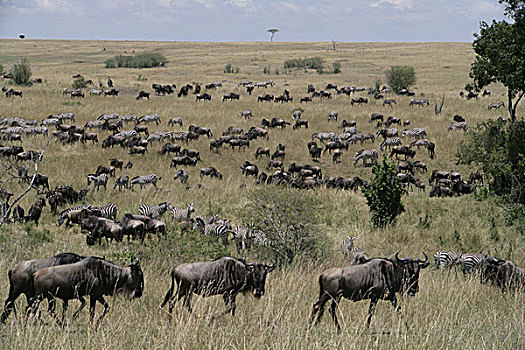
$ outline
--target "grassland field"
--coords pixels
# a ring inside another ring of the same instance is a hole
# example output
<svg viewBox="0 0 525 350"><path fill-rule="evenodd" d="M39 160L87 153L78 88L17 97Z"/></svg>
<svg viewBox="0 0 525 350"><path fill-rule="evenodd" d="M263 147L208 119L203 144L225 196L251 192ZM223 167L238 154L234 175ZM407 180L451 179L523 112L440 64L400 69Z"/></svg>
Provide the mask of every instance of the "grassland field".
<svg viewBox="0 0 525 350"><path fill-rule="evenodd" d="M0 98L0 118L13 117L41 120L53 113L74 112L79 127L105 113L134 114L159 114L163 124L149 126L150 132L159 130L182 131L192 124L209 127L217 137L230 125L246 129L265 118L280 117L290 121L293 109L304 108L303 118L310 121L310 129L270 129L268 140L258 139L245 152L223 148L219 154L209 151L209 139L202 137L189 145L200 151L203 162L189 170L191 191L172 179L176 170L169 167L171 157L157 153L162 144L152 144L145 156L131 156L121 147L102 149L100 144L64 145L52 141L39 170L50 178L50 186L70 185L77 189L86 187L86 175L114 157L133 161L135 167L124 172L131 176L155 173L162 177L158 190L149 188L139 191L109 189L90 192L84 203L99 205L112 201L119 207L119 214L137 212L139 204L156 204L167 200L177 206L195 202L196 214L218 213L238 224L247 219L238 214L247 203L246 193L256 186L251 178L244 178L239 168L245 160L255 162L253 154L257 146L275 148L278 143L286 145L286 162L311 163L306 145L314 131L338 131L339 122L327 122L328 112L338 110L340 119L356 119L359 131L375 133L375 125L367 121L373 111L411 121L411 127L426 127L428 139L436 144L436 158L431 160L423 149L417 152L416 159L427 163L428 169L457 170L465 177L476 168L456 164L455 154L458 144L467 138L463 131L447 133L445 129L455 114L463 115L472 131L477 123L508 114L503 110L487 110L488 103L506 101L506 89L499 85L490 86L491 96L468 101L457 95L468 80L469 67L474 58L470 43L338 43L335 53L330 43L183 43L175 42L0 40L0 63L9 68L22 57L28 58L35 78L42 78L44 83L22 88L24 97ZM370 330L364 326L369 303L342 301L338 313L343 330L337 334L328 314L317 328L308 329L307 322L313 304L318 298L318 275L329 267L346 265L338 246L347 235L357 236L356 244L372 256L389 256L401 248L402 255L419 256L423 250L431 257L438 249L497 254L525 267L525 234L507 223L505 210L494 197L479 201L472 195L449 198L432 198L415 190L403 198L406 210L395 225L379 231L370 224L368 209L362 193L321 188L308 191L321 203L319 228L334 247L323 260L276 269L267 279L265 296L261 300L239 296L236 316L217 316L224 308L222 298L193 298L194 311L191 315L178 304L172 324L168 324L166 310L157 309L169 285L169 271L177 262L179 234L177 226L168 217L169 237L164 241L149 240L146 247L135 242L88 247L78 228L55 227L56 216L45 206L40 226L13 224L0 227L0 298L7 297L9 285L6 272L17 262L67 252L104 257L124 265L131 254L139 257L146 278L143 298L129 302L120 298L108 298L112 308L97 331L87 325L88 311L62 328L44 313L43 320L25 324L20 312L0 328L0 345L6 349L168 349L525 349L525 301L523 291L503 295L496 288L479 284L479 278L438 272L431 267L421 272L418 295L402 302L402 317L394 313L389 302L379 302ZM371 99L368 105L350 107L350 98L344 95L299 105L299 97L305 96L308 82L320 89L330 82L337 85L372 86L378 78L384 82L384 71L393 65L412 65L417 73L416 96L430 99L430 106L409 108L409 97L386 94L398 101L392 110L364 93L355 94ZM196 103L193 95L185 98L153 96L152 83L168 84L205 83L220 81L224 86L212 92L212 101ZM146 69L105 69L103 61L118 54L159 51L171 61L166 67ZM353 154L363 148L380 148L378 142L351 146L336 165L327 154L319 161L325 176L358 176L371 180L371 169L353 165ZM71 87L75 73L104 84L109 76L123 95L116 97L88 96L80 100L62 95L62 88ZM334 75L301 70L286 71L281 67L287 58L323 57L327 66L340 61L342 73ZM256 96L263 93L280 94L287 88L295 100L291 103L257 103ZM276 86L257 90L250 96L236 84L241 80L262 81L272 79ZM225 177L221 180L198 177L200 167L215 166ZM43 149L46 138L23 138L24 149ZM240 101L221 102L222 95L231 91L241 94ZM168 119L177 116L183 117L184 127L167 127ZM250 108L256 117L250 120L240 119L236 114ZM34 190L20 202L27 209L37 196ZM27 185L10 182L7 189L19 194ZM227 74L222 71L228 62L241 70L239 74ZM135 100L139 90L152 92L151 100ZM434 116L434 107L445 96L443 112ZM22 311L26 301L20 298L16 307ZM415 175L426 182L430 173ZM256 162L260 170L266 163L265 158ZM227 253L237 256L232 243ZM71 302L69 318L78 303ZM264 67L270 67L271 75L263 74ZM101 132L100 141L108 134Z"/></svg>

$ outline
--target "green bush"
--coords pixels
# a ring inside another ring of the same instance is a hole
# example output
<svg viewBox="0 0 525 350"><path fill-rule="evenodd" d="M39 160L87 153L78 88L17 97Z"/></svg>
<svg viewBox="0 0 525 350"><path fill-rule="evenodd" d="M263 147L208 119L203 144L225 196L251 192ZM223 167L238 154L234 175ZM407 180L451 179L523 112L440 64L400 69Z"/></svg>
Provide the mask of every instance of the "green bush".
<svg viewBox="0 0 525 350"><path fill-rule="evenodd" d="M24 224L24 230L25 230L27 234L26 240L28 245L40 245L38 244L53 242L53 236L48 229L40 229L31 223Z"/></svg>
<svg viewBox="0 0 525 350"><path fill-rule="evenodd" d="M3 65L1 63L0 65L0 75L1 75L5 74Z"/></svg>
<svg viewBox="0 0 525 350"><path fill-rule="evenodd" d="M502 120L490 120L477 125L476 129L467 133L467 141L461 144L458 148L456 155L458 162L464 164L475 164L481 167L484 173L490 177L490 191L498 195L503 196L511 202L525 204L525 190L522 185L525 184L525 147L525 121L523 120L512 123L508 123Z"/></svg>
<svg viewBox="0 0 525 350"><path fill-rule="evenodd" d="M14 65L11 71L12 79L13 83L17 85L25 85L27 86L32 85L31 78L32 73L30 67L29 62L26 58L22 58L20 62Z"/></svg>
<svg viewBox="0 0 525 350"><path fill-rule="evenodd" d="M386 155L384 155L382 162L375 162L372 172L375 176L369 185L362 189L371 213L371 220L375 227L384 227L389 224L394 223L397 217L405 210L401 200L404 190L400 181L396 176L395 163L391 163L387 161Z"/></svg>
<svg viewBox="0 0 525 350"><path fill-rule="evenodd" d="M85 80L84 77L79 77L75 79L72 85L73 88L76 89L84 88L88 86L88 84Z"/></svg>
<svg viewBox="0 0 525 350"><path fill-rule="evenodd" d="M413 67L407 66L393 66L385 72L387 84L393 89L396 93L404 89L408 89L410 86L414 85L416 81L416 77L415 72Z"/></svg>
<svg viewBox="0 0 525 350"><path fill-rule="evenodd" d="M256 189L248 193L249 203L240 211L240 217L246 218L245 224L253 225L255 232L262 232L268 241L268 246L258 246L254 248L262 258L271 259L281 264L290 264L296 261L317 261L325 255L332 243L321 231L318 226L319 222L319 201L313 194L288 188L267 187L263 189Z"/></svg>
<svg viewBox="0 0 525 350"><path fill-rule="evenodd" d="M231 64L229 63L225 66L224 71L224 73L238 74L240 72L240 68L239 67L235 67Z"/></svg>
<svg viewBox="0 0 525 350"><path fill-rule="evenodd" d="M105 61L106 68L149 68L154 67L165 66L169 61L162 54L158 53L142 53L134 56L130 55L119 55L109 59Z"/></svg>
<svg viewBox="0 0 525 350"><path fill-rule="evenodd" d="M323 66L324 61L322 58L318 57L311 57L313 58L297 59L293 59L285 60L284 63L284 69L300 68L320 70L322 71L324 67Z"/></svg>
<svg viewBox="0 0 525 350"><path fill-rule="evenodd" d="M332 65L332 72L333 74L337 74L341 73L341 63L337 62L333 62Z"/></svg>

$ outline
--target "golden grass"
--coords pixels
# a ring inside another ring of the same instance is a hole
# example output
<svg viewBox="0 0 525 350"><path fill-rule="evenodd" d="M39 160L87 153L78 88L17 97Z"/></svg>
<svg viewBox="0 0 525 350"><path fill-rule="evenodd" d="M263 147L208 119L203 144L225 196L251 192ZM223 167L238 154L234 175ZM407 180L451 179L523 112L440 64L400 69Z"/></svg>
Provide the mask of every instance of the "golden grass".
<svg viewBox="0 0 525 350"><path fill-rule="evenodd" d="M216 137L230 125L246 129L259 123L261 118L282 117L290 122L293 109L304 108L303 118L310 120L309 130L271 130L269 140L258 140L245 153L224 149L218 154L210 152L207 138L202 138L189 146L200 150L203 163L190 170L190 187L202 183L202 189L187 190L172 178L176 170L169 167L171 157L158 154L161 145L153 144L146 156L130 156L121 147L105 150L91 144L67 146L52 143L42 164L42 173L50 176L50 185L71 184L77 189L86 186L86 175L113 157L133 160L134 168L124 172L131 176L154 173L162 177L159 190L149 189L119 192L111 189L89 193L87 203L100 204L111 201L118 205L120 214L137 210L140 203L154 204L167 200L180 207L185 202L195 202L198 214L217 212L239 224L238 210L247 203L241 183L254 188L253 180L242 177L239 167L244 160L254 161L253 152L257 146L274 148L279 142L286 145L286 166L292 161L310 163L306 143L315 131L336 131L336 124L326 121L329 111L338 110L341 119L356 119L359 131L372 132L376 129L368 121L371 112L381 112L411 121L411 127L425 127L430 140L436 143L436 159L430 160L422 149L415 158L427 163L429 169L457 170L467 177L472 168L455 165L454 150L465 137L462 132L446 134L445 129L454 114L463 114L471 128L478 122L504 115L506 111L487 111L487 103L506 100L503 86L493 86L491 97L473 101L460 100L458 93L467 81L469 65L474 56L469 43L339 43L337 52L331 51L329 43L207 43L2 40L0 44L0 63L9 66L21 56L30 58L34 77L44 78L44 84L23 88L24 98L0 99L0 117L20 117L40 120L50 114L73 110L80 126L104 113L159 114L164 122L158 126L151 125L150 130L168 130L167 120L175 115L183 117L184 125L170 130L186 130L190 124L210 127ZM406 210L396 226L380 231L370 226L365 198L359 193L320 189L312 191L322 202L320 229L334 242L334 252L322 262L279 270L269 275L265 296L260 300L239 296L236 316L213 317L223 310L222 298L194 298L195 314L190 316L179 304L172 324L168 326L166 310L156 310L169 286L168 272L174 261L151 254L155 241L142 248L137 242L89 247L77 229L57 228L48 207L44 210L40 230L49 230L53 241L34 243L20 225L3 226L0 232L0 295L3 299L8 293L7 272L17 261L71 251L86 255L104 255L121 263L118 257L133 253L143 258L142 265L145 275L145 291L142 299L131 302L109 298L112 308L97 333L87 326L87 311L62 330L45 313L44 321L23 326L21 317L11 318L6 326L0 326L3 348L71 348L116 349L125 348L238 349L385 348L464 349L483 348L516 349L524 347L525 321L523 293L502 296L495 288L479 284L478 280L439 273L429 268L421 273L419 294L402 305L402 314L411 326L409 330L387 302L380 303L369 331L364 326L368 303L342 302L338 312L344 330L337 335L328 314L318 328L307 330L307 319L318 293L317 278L324 268L344 264L338 250L339 242L347 235L358 235L357 244L372 255L388 255L399 249L413 256L424 250L430 256L439 249L494 253L495 249L521 266L525 265L524 238L514 227L505 225L505 213L493 199L478 202L471 196L430 200L427 195L414 192L404 199ZM395 64L413 65L417 73L416 94L430 99L431 107L408 107L409 97L395 97L399 103L392 109L382 107L378 100L366 106L351 107L347 96L337 96L326 102L280 104L255 102L257 92L279 94L287 87L296 101L305 94L307 82L321 88L329 82L339 85L372 86L376 79L384 80L384 70ZM212 93L213 101L195 103L194 98L154 97L148 101L135 101L137 90L151 91L151 83L175 83L178 87L188 82L208 83L222 80L224 87ZM61 94L62 88L70 86L77 72L97 83L111 77L118 88L129 93L116 98L87 96L82 101ZM115 54L159 50L171 61L166 68L144 69L103 69L103 62ZM323 57L328 65L335 61L342 62L340 75L319 75L313 72L295 71L283 75L282 63L286 58ZM357 145L344 154L342 163L334 165L328 155L320 161L324 174L332 176L361 176L370 180L370 168L353 167L353 154L363 146ZM277 84L274 88L256 90L250 98L236 83L246 79L256 81L272 79ZM212 165L224 174L223 181L199 178L199 168ZM241 101L221 103L221 95L231 91L241 92ZM25 138L24 149L41 149L46 140ZM435 117L432 109L444 93L446 97L443 113ZM246 121L236 116L243 109L252 109L256 118ZM228 63L241 68L241 74L223 74L223 68ZM264 65L281 70L281 75L262 75ZM32 194L21 202L26 209L36 196ZM12 184L12 191L22 191L23 185ZM261 170L265 167L266 159L257 162ZM377 142L362 148L380 148ZM428 173L416 176L427 181ZM147 81L136 80L140 73ZM177 243L168 249L178 250Z"/></svg>

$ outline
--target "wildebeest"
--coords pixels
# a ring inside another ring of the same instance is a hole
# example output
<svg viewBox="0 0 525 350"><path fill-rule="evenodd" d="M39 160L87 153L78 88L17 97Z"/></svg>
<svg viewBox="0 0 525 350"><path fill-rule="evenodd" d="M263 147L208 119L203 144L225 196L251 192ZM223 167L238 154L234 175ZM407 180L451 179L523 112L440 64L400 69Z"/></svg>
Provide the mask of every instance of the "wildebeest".
<svg viewBox="0 0 525 350"><path fill-rule="evenodd" d="M196 101L204 100L211 101L211 95L210 95L206 93L202 93L204 94L200 94L196 95Z"/></svg>
<svg viewBox="0 0 525 350"><path fill-rule="evenodd" d="M481 265L481 283L490 282L500 288L503 293L509 290L521 288L525 287L525 269L519 267L513 262L490 257L482 260Z"/></svg>
<svg viewBox="0 0 525 350"><path fill-rule="evenodd" d="M137 97L136 96L136 100L142 99L145 98L149 100L150 98L150 93L144 91L140 91Z"/></svg>
<svg viewBox="0 0 525 350"><path fill-rule="evenodd" d="M5 300L4 309L0 317L0 323L5 323L10 313L14 308L14 303L21 294L25 294L29 306L30 300L35 296L35 292L33 284L33 274L43 268L53 266L75 263L85 258L84 257L71 253L62 253L50 258L39 259L24 261L17 264L8 272L8 277L10 285L8 298Z"/></svg>
<svg viewBox="0 0 525 350"><path fill-rule="evenodd" d="M201 295L204 297L216 295L222 295L226 306L226 313L235 314L236 306L235 300L238 293L251 292L257 298L263 297L265 290L265 285L267 274L274 270L275 264L270 265L257 263L247 263L243 260L238 259L231 257L222 257L210 262L204 262L188 263L180 265L174 268L171 273L171 286L166 295L160 307L161 308L169 302L169 320L171 320L172 311L177 301L184 298L183 304L191 313L191 297L193 293ZM175 283L178 287L174 297L174 293Z"/></svg>
<svg viewBox="0 0 525 350"><path fill-rule="evenodd" d="M407 160L408 157L413 158L415 157L416 151L407 146L397 146L393 147L389 156L390 159L395 153L397 159L398 155L403 155L405 156L405 160Z"/></svg>
<svg viewBox="0 0 525 350"><path fill-rule="evenodd" d="M415 105L423 106L425 104L429 105L429 100L427 99L411 99L409 103L409 106L412 107Z"/></svg>
<svg viewBox="0 0 525 350"><path fill-rule="evenodd" d="M222 180L223 175L215 168L213 167L208 167L206 168L201 168L200 171L200 176L201 178L205 176L215 177L219 179L220 180Z"/></svg>
<svg viewBox="0 0 525 350"><path fill-rule="evenodd" d="M352 98L351 103L352 107L355 103L356 104L360 105L364 103L366 104L368 103L368 99L366 98L360 97L356 99L354 98Z"/></svg>
<svg viewBox="0 0 525 350"><path fill-rule="evenodd" d="M383 258L375 258L361 264L342 267L331 268L322 273L319 278L319 300L314 304L310 320L311 324L316 316L315 324L317 325L323 315L325 303L332 299L330 310L335 326L340 329L337 318L336 309L342 296L355 302L363 300L370 299L370 303L367 321L369 327L378 299L389 300L397 312L400 308L397 302L396 292L402 296L406 293L413 297L419 290L418 283L420 270L429 266L428 258L424 252L425 260L406 258L399 259L397 251L394 260Z"/></svg>
<svg viewBox="0 0 525 350"><path fill-rule="evenodd" d="M35 273L33 279L35 294L34 302L32 309L36 311L41 300L46 297L49 302L49 311L58 319L55 313L55 298L63 299L63 309L62 322L66 312L69 299L80 299L81 305L73 315L73 320L86 305L84 296L90 296L90 322L94 318L97 301L104 306L104 311L97 320L97 325L109 309L109 305L104 299L104 295L124 294L130 298L141 298L144 287L144 278L138 259L127 267L119 266L101 258L91 257L72 264L49 267L44 268Z"/></svg>

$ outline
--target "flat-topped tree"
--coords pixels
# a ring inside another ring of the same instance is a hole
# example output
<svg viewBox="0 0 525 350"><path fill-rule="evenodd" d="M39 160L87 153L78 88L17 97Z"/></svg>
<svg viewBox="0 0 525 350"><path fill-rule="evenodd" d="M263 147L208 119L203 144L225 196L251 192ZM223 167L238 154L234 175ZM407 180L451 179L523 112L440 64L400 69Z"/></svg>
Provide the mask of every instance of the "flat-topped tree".
<svg viewBox="0 0 525 350"><path fill-rule="evenodd" d="M278 31L279 33L279 30L274 28L270 29L268 29L267 32L271 33L271 42L273 42L273 38Z"/></svg>

